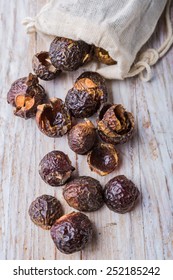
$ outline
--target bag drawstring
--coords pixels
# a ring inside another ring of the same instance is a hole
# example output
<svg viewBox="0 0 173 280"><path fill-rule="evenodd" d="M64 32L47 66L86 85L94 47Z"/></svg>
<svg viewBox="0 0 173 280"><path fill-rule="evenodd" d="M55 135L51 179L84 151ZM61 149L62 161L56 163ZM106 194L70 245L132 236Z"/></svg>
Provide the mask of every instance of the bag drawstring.
<svg viewBox="0 0 173 280"><path fill-rule="evenodd" d="M132 77L139 75L140 79L145 82L149 81L152 77L152 73L151 68L150 66L154 65L161 57L163 57L170 48L173 43L173 30L171 20L170 9L171 11L171 0L169 0L166 6L166 13L165 15L166 19L167 37L160 47L157 50L152 48L148 49L142 53L141 53L139 57L139 61L133 65L131 69L125 78Z"/></svg>
<svg viewBox="0 0 173 280"><path fill-rule="evenodd" d="M30 34L36 32L35 21L35 19L30 17L26 17L22 22L23 25L26 25L27 34Z"/></svg>

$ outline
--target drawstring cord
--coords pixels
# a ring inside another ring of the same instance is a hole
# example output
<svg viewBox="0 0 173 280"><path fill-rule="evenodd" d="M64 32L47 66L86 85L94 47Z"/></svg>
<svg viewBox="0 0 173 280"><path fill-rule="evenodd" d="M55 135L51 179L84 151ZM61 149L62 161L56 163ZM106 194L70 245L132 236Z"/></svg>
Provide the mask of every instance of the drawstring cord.
<svg viewBox="0 0 173 280"><path fill-rule="evenodd" d="M30 34L36 32L35 21L36 20L30 17L26 17L22 22L23 25L26 25L27 34Z"/></svg>
<svg viewBox="0 0 173 280"><path fill-rule="evenodd" d="M139 61L133 65L131 69L127 75L126 74L126 78L129 77L133 77L137 75L139 75L139 76L141 80L146 82L150 80L151 80L152 76L151 66L155 64L160 58L164 56L169 49L173 43L173 30L171 20L170 9L171 11L171 0L169 0L166 7L166 13L165 15L166 19L167 37L160 47L156 50L151 48L143 52L139 57Z"/></svg>

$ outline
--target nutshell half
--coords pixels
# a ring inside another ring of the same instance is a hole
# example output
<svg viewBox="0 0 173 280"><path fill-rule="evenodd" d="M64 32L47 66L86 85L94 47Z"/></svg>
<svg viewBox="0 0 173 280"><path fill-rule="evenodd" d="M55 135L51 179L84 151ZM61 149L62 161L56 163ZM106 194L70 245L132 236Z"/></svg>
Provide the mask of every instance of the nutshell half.
<svg viewBox="0 0 173 280"><path fill-rule="evenodd" d="M84 249L87 244L91 239L92 238L93 230L92 224L88 217L84 214L80 212L73 212L71 213L63 216L55 222L50 231L51 236L58 250L66 254L70 254L81 250Z"/></svg>
<svg viewBox="0 0 173 280"><path fill-rule="evenodd" d="M99 182L99 181L91 177L87 176L82 176L72 180L66 184L63 190L63 195L66 201L69 205L70 206L80 211L85 211L89 212L91 211L95 211L102 207L104 203L103 198L103 191L102 187Z"/></svg>
<svg viewBox="0 0 173 280"><path fill-rule="evenodd" d="M35 73L39 78L47 81L50 80L54 79L58 75L62 72L61 71L54 67L50 60L49 53L45 51L41 51L43 52L36 53L33 57L32 62L32 66Z"/></svg>
<svg viewBox="0 0 173 280"><path fill-rule="evenodd" d="M98 133L102 140L108 143L115 144L122 144L126 142L132 137L134 130L134 117L132 113L131 112L127 112L124 107L120 104L105 104L100 111L99 115L99 119L97 125Z"/></svg>
<svg viewBox="0 0 173 280"><path fill-rule="evenodd" d="M13 106L14 108L15 106L14 115L24 118L25 119L31 118L36 116L37 106L43 103L44 103L46 96L45 90L44 89L39 83L37 76L31 73L27 76L29 77L24 77L17 80L12 84L10 89L7 95L7 102Z"/></svg>
<svg viewBox="0 0 173 280"><path fill-rule="evenodd" d="M140 194L139 190L138 189L132 181L127 178L123 175L118 175L110 180L105 186L104 191L104 200L108 208L113 211L122 214L131 211L132 209L135 205Z"/></svg>
<svg viewBox="0 0 173 280"><path fill-rule="evenodd" d="M92 122L86 119L85 122L83 122L79 123L74 126L73 126L68 135L68 143L70 147L75 153L80 154L86 154L93 146L95 142L96 136L96 130Z"/></svg>
<svg viewBox="0 0 173 280"><path fill-rule="evenodd" d="M117 167L118 163L118 154L114 146L110 144L101 143L96 146L88 153L87 157L87 161L91 170L97 173L102 176L104 176L112 172Z"/></svg>
<svg viewBox="0 0 173 280"><path fill-rule="evenodd" d="M72 173L75 169L72 165L68 155L67 155L61 151L59 151L55 150L50 152L44 156L39 165L39 173L44 182L52 186L59 186L64 185L66 181L70 178Z"/></svg>
<svg viewBox="0 0 173 280"><path fill-rule="evenodd" d="M92 116L100 107L102 103L106 102L107 98L107 89L105 84L105 80L102 76L97 73L93 72L86 72L79 76L76 81L72 89L69 90L66 96L65 102L72 115L77 118L86 118Z"/></svg>
<svg viewBox="0 0 173 280"><path fill-rule="evenodd" d="M49 103L43 104L39 106L38 105L36 116L36 122L41 132L50 137L60 137L67 133L71 128L72 123L71 121L71 117L69 111L62 100L58 98L53 98L49 100Z"/></svg>
<svg viewBox="0 0 173 280"><path fill-rule="evenodd" d="M102 48L101 48L94 46L94 56L99 62L109 65L113 65L117 63L114 59L113 61L113 58L111 58L108 52Z"/></svg>
<svg viewBox="0 0 173 280"><path fill-rule="evenodd" d="M61 203L54 197L53 196L44 194L44 195L37 197L31 204L28 212L30 217L34 224L44 229L49 230L57 219L59 219L63 214Z"/></svg>
<svg viewBox="0 0 173 280"><path fill-rule="evenodd" d="M76 70L85 63L91 60L92 52L92 46L88 44L81 40L77 41L67 38L60 37L56 37L52 42L50 46L49 53L50 58L53 65L58 69L64 71L71 71Z"/></svg>

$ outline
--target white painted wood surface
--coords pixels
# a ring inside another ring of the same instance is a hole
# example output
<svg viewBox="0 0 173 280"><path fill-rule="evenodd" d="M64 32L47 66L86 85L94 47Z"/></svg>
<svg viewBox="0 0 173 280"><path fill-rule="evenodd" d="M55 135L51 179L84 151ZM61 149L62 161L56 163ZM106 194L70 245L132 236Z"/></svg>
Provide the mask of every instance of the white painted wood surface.
<svg viewBox="0 0 173 280"><path fill-rule="evenodd" d="M154 76L152 81L148 83L143 83L137 78L130 79L125 81L108 81L109 94L109 100L117 103L121 103L130 111L134 113L136 121L136 132L134 138L128 143L118 147L121 163L115 172L103 178L90 171L87 165L85 156L77 156L69 149L66 137L59 139L52 139L45 136L37 129L34 119L25 121L14 116L11 108L6 101L6 94L12 82L18 78L27 75L31 69L31 60L34 53L39 50L44 50L44 42L36 35L27 36L21 22L25 16L34 16L47 1L41 0L16 0L12 1L0 0L0 61L1 65L0 74L1 79L0 124L0 253L0 259L109 259L173 259L173 179L171 166L172 162L172 142L173 130L172 107L173 75L173 49L153 68ZM105 206L98 211L88 214L95 226L95 235L92 242L83 251L70 255L64 255L56 249L50 237L49 231L44 231L33 224L28 215L28 208L32 200L44 193L54 195L61 201L66 213L73 211L64 201L62 195L62 188L52 188L43 182L38 173L38 165L43 156L54 149L60 149L69 155L73 164L76 168L76 175L90 175L99 180L103 185L112 177L119 174L123 174L134 181L141 191L142 196L136 208L132 212L122 215L112 212ZM66 92L72 85L75 79L84 69L84 67L76 72L64 74L55 81L41 82L51 97L56 96L64 99ZM162 18L157 29L147 46L159 45L165 34L164 20Z"/></svg>

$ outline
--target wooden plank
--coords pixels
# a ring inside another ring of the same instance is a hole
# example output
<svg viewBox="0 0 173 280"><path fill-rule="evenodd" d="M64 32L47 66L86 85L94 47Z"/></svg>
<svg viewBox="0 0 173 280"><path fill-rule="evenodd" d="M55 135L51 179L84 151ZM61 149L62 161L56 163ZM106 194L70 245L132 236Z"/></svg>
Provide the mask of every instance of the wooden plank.
<svg viewBox="0 0 173 280"><path fill-rule="evenodd" d="M78 156L69 149L66 136L59 139L48 138L39 131L35 123L34 119L25 121L13 116L12 109L6 102L6 95L11 83L16 79L25 75L32 70L31 61L33 54L37 51L48 49L48 45L37 35L27 36L21 24L21 20L26 16L34 16L47 1L43 0L19 1L13 1L9 4L4 0L0 0L0 18L1 22L0 29L1 49L0 53L1 69L1 85L0 136L0 215L1 219L0 232L0 259L124 259L173 259L173 208L172 145L172 102L173 74L173 48L154 68L154 79L148 83L142 83L137 77L123 81L111 81L107 82L109 90L109 101L123 104L128 110L133 112L136 120L136 131L133 139L126 144L116 146L120 156L120 165L114 172L104 178L90 171L86 161L86 156ZM132 212L122 215L112 212L105 206L98 211L87 214L93 222L95 230L93 241L81 252L70 255L64 255L56 249L50 237L49 231L44 231L33 224L28 215L28 209L32 200L44 193L54 195L62 202L65 214L73 211L62 198L62 187L52 188L43 182L38 173L38 164L44 155L54 149L59 149L67 153L76 169L75 175L89 175L99 180L103 186L111 178L119 174L123 174L134 181L141 191L142 195L136 208ZM63 74L54 81L41 82L50 97L58 97L64 99L67 92L75 79L87 68L83 67L75 72ZM156 47L162 41L165 30L162 19L153 37L147 45L152 47L153 41ZM94 70L94 64L91 69Z"/></svg>

